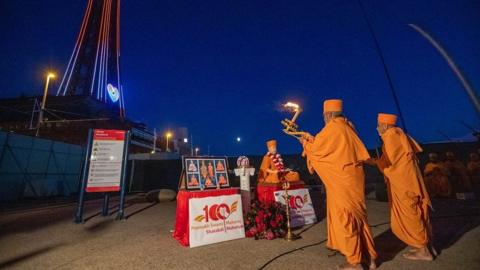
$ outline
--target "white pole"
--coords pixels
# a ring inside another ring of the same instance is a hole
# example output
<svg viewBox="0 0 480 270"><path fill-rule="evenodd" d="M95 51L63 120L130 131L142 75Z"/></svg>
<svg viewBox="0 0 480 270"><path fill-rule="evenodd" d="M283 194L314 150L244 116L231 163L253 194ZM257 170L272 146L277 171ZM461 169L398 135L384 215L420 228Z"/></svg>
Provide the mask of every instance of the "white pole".
<svg viewBox="0 0 480 270"><path fill-rule="evenodd" d="M424 30L418 26L414 24L407 24L411 27L418 32L434 46L439 52L446 61L455 74L462 84L465 89L478 113L480 114L480 102L475 93L472 86L470 85L465 77L459 68L453 60L448 54L442 46L428 33Z"/></svg>

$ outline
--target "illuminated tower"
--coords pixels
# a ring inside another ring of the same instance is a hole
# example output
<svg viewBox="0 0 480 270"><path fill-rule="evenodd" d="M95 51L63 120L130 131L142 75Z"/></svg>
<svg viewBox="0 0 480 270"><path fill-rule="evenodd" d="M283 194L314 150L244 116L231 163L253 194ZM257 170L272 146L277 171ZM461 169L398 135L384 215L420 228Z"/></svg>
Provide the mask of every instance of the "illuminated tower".
<svg viewBox="0 0 480 270"><path fill-rule="evenodd" d="M76 42L71 56L56 95L66 96L71 95L79 95L90 96L107 104L110 106L119 108L120 117L125 117L125 107L120 77L120 0L88 0L87 6Z"/></svg>

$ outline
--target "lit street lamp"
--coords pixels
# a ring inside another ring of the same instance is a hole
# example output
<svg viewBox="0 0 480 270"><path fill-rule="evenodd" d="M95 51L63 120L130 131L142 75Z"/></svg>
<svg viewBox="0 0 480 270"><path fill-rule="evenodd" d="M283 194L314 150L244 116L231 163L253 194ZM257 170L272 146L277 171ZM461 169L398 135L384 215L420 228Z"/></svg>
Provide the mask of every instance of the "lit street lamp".
<svg viewBox="0 0 480 270"><path fill-rule="evenodd" d="M40 135L39 134L39 129L43 121L43 117L46 101L47 96L48 92L48 88L50 80L51 79L55 78L56 76L54 73L50 72L47 75L44 91L43 100L42 98L41 108L39 114L38 122L37 125L36 136Z"/></svg>
<svg viewBox="0 0 480 270"><path fill-rule="evenodd" d="M169 143L168 145L169 141L169 138L172 137L172 133L171 132L167 132L166 135L166 152L170 152L169 147Z"/></svg>
<svg viewBox="0 0 480 270"><path fill-rule="evenodd" d="M200 149L197 147L195 149L195 156L198 156L198 153Z"/></svg>

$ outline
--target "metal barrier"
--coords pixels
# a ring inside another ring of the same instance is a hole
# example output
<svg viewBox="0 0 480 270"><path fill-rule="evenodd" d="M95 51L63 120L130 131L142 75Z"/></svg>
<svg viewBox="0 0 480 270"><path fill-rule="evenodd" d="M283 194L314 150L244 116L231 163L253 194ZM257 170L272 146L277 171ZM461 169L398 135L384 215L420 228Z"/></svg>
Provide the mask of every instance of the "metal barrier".
<svg viewBox="0 0 480 270"><path fill-rule="evenodd" d="M10 132L0 131L0 201L11 201L20 200L26 198L39 198L55 196L69 196L78 191L78 184L84 150L81 146L50 140L16 134Z"/></svg>

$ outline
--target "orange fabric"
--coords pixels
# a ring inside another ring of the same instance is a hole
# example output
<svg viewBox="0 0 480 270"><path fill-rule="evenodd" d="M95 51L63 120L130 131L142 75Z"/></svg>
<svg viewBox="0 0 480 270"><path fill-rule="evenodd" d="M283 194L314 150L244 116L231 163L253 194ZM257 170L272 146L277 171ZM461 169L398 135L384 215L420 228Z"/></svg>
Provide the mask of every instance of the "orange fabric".
<svg viewBox="0 0 480 270"><path fill-rule="evenodd" d="M426 189L422 175L418 165L416 153L423 151L418 144L410 137L405 134L400 128L395 127L389 129L381 136L384 144L383 147L382 159L389 161L386 167L378 166L387 179L389 190L391 210L391 228L393 233L401 240L410 246L418 248L424 247L428 244L431 231L429 219L428 208L431 204L429 195Z"/></svg>
<svg viewBox="0 0 480 270"><path fill-rule="evenodd" d="M197 186L199 185L198 180L195 175L192 175L190 179L189 185L192 186Z"/></svg>
<svg viewBox="0 0 480 270"><path fill-rule="evenodd" d="M268 148L272 147L276 147L277 145L277 144L276 140L269 140L268 142L267 140L267 144L266 142Z"/></svg>
<svg viewBox="0 0 480 270"><path fill-rule="evenodd" d="M224 171L225 169L225 168L222 162L218 161L217 160L216 170L219 171Z"/></svg>
<svg viewBox="0 0 480 270"><path fill-rule="evenodd" d="M258 183L279 183L280 181L278 174L279 173L269 173L268 170L277 170L273 161L267 154L263 158L258 174ZM285 172L285 179L290 182L300 181L300 177L298 173L291 171L287 171L289 172Z"/></svg>
<svg viewBox="0 0 480 270"><path fill-rule="evenodd" d="M390 125L396 125L397 120L397 116L393 114L391 114L379 113L377 119L378 123L382 123Z"/></svg>
<svg viewBox="0 0 480 270"><path fill-rule="evenodd" d="M343 101L339 99L331 99L329 100L325 100L324 103L324 112L339 112L343 111Z"/></svg>
<svg viewBox="0 0 480 270"><path fill-rule="evenodd" d="M368 258L375 259L377 256L367 218L365 200L364 170L361 162L369 159L370 157L364 145L358 137L351 123L343 117L332 119L314 138L303 142L304 154L307 158L307 165L310 171L315 171L319 176L326 187L327 201L327 232L328 236L327 247L339 251L346 256L347 261L351 264L355 265Z"/></svg>
<svg viewBox="0 0 480 270"><path fill-rule="evenodd" d="M443 197L447 197L451 196L452 188L448 176L448 171L443 164L439 162L434 163L430 162L425 165L424 171L424 181L430 196L433 197L439 196Z"/></svg>
<svg viewBox="0 0 480 270"><path fill-rule="evenodd" d="M447 160L444 162L445 166L449 171L451 179L451 181L454 187L455 192L459 193L464 192L469 192L473 189L472 188L469 175L468 174L467 168L463 165L463 163L459 161L454 159L455 160Z"/></svg>

